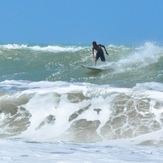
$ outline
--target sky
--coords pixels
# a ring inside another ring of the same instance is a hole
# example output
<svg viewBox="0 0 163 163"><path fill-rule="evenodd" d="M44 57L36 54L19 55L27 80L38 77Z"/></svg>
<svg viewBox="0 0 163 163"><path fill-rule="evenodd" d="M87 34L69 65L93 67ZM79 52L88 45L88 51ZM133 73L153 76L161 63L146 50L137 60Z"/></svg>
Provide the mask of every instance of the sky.
<svg viewBox="0 0 163 163"><path fill-rule="evenodd" d="M16 43L53 44L91 44L94 40L102 44L121 44L125 45L140 44L148 41L163 44L163 0L11 0L0 0L0 43Z"/></svg>

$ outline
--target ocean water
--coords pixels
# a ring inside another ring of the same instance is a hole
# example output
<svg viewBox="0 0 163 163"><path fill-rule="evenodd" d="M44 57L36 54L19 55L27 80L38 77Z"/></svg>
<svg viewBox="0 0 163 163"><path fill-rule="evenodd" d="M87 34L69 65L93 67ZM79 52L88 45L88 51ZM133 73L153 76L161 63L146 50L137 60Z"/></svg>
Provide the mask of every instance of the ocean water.
<svg viewBox="0 0 163 163"><path fill-rule="evenodd" d="M50 45L16 44L1 44L0 47L0 144L0 163L24 162L37 163L103 163L119 163L134 162L163 163L163 57L163 46L151 42L147 42L141 45L128 46L124 45L105 45L110 55L105 57L107 61L103 63L98 59L97 66L101 71L85 69L81 65L95 66L90 45Z"/></svg>

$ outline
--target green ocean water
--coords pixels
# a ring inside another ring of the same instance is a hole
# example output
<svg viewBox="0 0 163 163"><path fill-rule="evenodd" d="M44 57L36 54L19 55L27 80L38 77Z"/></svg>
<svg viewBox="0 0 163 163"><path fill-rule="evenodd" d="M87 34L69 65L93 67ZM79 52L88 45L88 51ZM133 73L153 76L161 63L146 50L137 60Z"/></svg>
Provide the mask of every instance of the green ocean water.
<svg viewBox="0 0 163 163"><path fill-rule="evenodd" d="M0 63L1 67L0 72L0 81L9 80L17 80L40 81L59 81L88 83L101 84L105 84L118 85L120 86L125 85L129 87L134 85L137 83L154 82L158 82L162 83L163 79L163 68L162 64L163 58L163 47L157 45L153 43L148 42L143 45L139 46L127 46L123 45L119 46L113 45L105 45L110 55L105 57L107 61L104 65L99 59L97 63L97 67L100 66L104 67L104 71L91 71L87 69L82 68L81 65L86 65L93 66L94 62L92 56L91 46L79 45L68 46L58 45L24 45L12 44L0 45Z"/></svg>

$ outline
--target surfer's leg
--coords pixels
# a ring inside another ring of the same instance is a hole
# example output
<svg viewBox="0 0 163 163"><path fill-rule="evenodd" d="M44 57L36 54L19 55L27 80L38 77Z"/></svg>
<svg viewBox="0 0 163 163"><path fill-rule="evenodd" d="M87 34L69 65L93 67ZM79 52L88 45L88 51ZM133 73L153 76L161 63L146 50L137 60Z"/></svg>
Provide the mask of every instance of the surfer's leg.
<svg viewBox="0 0 163 163"><path fill-rule="evenodd" d="M96 63L100 56L97 54L96 55L95 61L95 65L96 67Z"/></svg>
<svg viewBox="0 0 163 163"><path fill-rule="evenodd" d="M104 53L102 52L101 52L100 58L102 62L103 62L107 61L105 59Z"/></svg>

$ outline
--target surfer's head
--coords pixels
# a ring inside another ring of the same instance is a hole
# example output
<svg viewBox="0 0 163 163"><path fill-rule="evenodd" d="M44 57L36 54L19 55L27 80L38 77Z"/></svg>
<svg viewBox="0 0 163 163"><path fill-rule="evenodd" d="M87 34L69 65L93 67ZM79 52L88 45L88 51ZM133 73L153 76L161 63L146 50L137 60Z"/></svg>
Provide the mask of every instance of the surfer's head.
<svg viewBox="0 0 163 163"><path fill-rule="evenodd" d="M92 45L97 45L96 41L94 41L93 40Z"/></svg>

